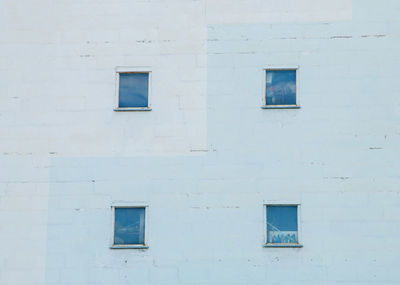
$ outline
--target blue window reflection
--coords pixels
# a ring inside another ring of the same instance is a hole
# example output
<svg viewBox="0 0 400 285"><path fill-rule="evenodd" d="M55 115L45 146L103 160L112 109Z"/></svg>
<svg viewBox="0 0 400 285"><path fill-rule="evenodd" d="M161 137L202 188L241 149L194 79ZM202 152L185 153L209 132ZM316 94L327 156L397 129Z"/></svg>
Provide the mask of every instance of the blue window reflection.
<svg viewBox="0 0 400 285"><path fill-rule="evenodd" d="M297 210L297 206L267 206L267 243L298 243L298 229Z"/></svg>
<svg viewBox="0 0 400 285"><path fill-rule="evenodd" d="M142 244L144 244L145 228L145 208L115 208L114 238L114 244L117 245Z"/></svg>
<svg viewBox="0 0 400 285"><path fill-rule="evenodd" d="M266 105L296 105L296 70L266 70Z"/></svg>
<svg viewBox="0 0 400 285"><path fill-rule="evenodd" d="M119 107L123 108L130 107L148 107L148 93L149 77L149 73L119 73Z"/></svg>

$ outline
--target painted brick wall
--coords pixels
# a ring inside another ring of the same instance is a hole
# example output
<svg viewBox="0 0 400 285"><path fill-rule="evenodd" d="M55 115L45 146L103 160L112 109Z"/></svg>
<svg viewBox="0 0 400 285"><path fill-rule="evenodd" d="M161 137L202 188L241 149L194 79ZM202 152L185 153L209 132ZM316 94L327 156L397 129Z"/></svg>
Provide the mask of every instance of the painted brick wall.
<svg viewBox="0 0 400 285"><path fill-rule="evenodd" d="M319 284L400 284L397 262L400 240L399 146L400 142L400 90L397 84L400 40L398 15L400 4L393 0L383 2L354 0L326 1L229 1L225 0L173 1L11 1L0 1L0 132L0 242L0 285L188 284ZM264 236L263 203L269 201L295 201L301 203L302 249L263 248ZM111 250L111 205L116 202L149 204L149 250ZM153 71L152 112L115 112L115 66L150 66ZM262 110L263 67L267 65L299 65L299 110Z"/></svg>

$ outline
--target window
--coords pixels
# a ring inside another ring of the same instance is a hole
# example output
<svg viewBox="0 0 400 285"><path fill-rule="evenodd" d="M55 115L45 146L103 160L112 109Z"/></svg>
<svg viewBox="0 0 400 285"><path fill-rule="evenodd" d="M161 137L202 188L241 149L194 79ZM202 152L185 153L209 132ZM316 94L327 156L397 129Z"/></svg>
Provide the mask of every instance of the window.
<svg viewBox="0 0 400 285"><path fill-rule="evenodd" d="M297 92L298 88L297 83L297 68L277 69L273 69L269 68L265 70L265 88L264 101L265 105L262 107L266 109L291 108L299 108L297 100Z"/></svg>
<svg viewBox="0 0 400 285"><path fill-rule="evenodd" d="M299 205L266 205L266 242L265 246L280 247L301 247L299 240Z"/></svg>
<svg viewBox="0 0 400 285"><path fill-rule="evenodd" d="M151 71L128 71L131 70L139 70L137 69L125 69L126 71L117 71L117 107L114 111L147 111L151 110L149 101L150 87Z"/></svg>
<svg viewBox="0 0 400 285"><path fill-rule="evenodd" d="M145 241L146 219L146 207L113 207L113 240L111 248L147 248Z"/></svg>

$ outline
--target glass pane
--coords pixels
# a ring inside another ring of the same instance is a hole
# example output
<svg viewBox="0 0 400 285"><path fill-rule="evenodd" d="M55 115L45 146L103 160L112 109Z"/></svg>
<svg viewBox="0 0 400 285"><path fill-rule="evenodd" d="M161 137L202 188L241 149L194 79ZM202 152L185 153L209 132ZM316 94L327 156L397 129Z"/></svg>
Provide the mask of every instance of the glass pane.
<svg viewBox="0 0 400 285"><path fill-rule="evenodd" d="M149 73L119 73L119 107L148 107L148 85Z"/></svg>
<svg viewBox="0 0 400 285"><path fill-rule="evenodd" d="M267 243L298 243L298 231L297 210L297 206L267 206Z"/></svg>
<svg viewBox="0 0 400 285"><path fill-rule="evenodd" d="M296 70L267 70L266 73L266 105L296 105Z"/></svg>
<svg viewBox="0 0 400 285"><path fill-rule="evenodd" d="M145 208L115 208L115 217L114 240L114 244L118 245L131 244L144 244L145 217Z"/></svg>

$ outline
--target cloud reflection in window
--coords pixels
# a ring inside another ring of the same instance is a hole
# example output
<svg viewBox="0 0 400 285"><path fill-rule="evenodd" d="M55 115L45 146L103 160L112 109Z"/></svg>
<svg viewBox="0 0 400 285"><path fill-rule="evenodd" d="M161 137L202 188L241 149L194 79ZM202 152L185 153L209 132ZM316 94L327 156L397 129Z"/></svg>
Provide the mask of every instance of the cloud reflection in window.
<svg viewBox="0 0 400 285"><path fill-rule="evenodd" d="M114 244L119 245L144 244L145 222L145 208L116 208L115 211L114 237Z"/></svg>
<svg viewBox="0 0 400 285"><path fill-rule="evenodd" d="M296 105L296 70L266 70L266 105Z"/></svg>

